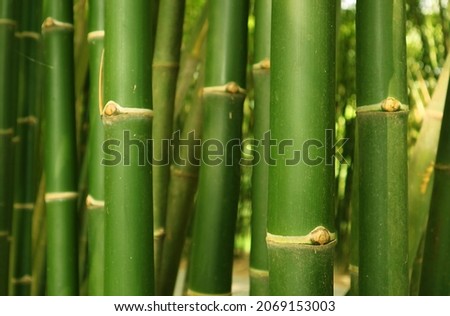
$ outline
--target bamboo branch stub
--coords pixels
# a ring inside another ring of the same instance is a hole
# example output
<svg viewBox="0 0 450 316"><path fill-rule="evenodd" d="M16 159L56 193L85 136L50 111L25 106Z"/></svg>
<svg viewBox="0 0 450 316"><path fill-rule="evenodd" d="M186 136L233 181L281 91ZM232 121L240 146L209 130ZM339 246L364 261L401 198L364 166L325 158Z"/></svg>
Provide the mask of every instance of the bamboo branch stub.
<svg viewBox="0 0 450 316"><path fill-rule="evenodd" d="M150 119L154 118L153 117L153 111L149 109L141 108L123 107L121 106L117 103L113 101L108 101L103 110L103 115L104 119L127 115L126 116L142 117Z"/></svg>
<svg viewBox="0 0 450 316"><path fill-rule="evenodd" d="M71 31L75 30L73 24L65 22L59 21L51 17L47 17L44 21L42 25L42 32L45 33L47 32L60 30L65 31Z"/></svg>
<svg viewBox="0 0 450 316"><path fill-rule="evenodd" d="M270 59L266 58L259 62L254 64L253 66L253 70L266 70L270 69L271 66Z"/></svg>
<svg viewBox="0 0 450 316"><path fill-rule="evenodd" d="M310 245L325 245L330 243L336 240L336 233L331 233L329 230L322 226L319 226L314 229L306 236L288 236L276 235L267 233L266 242L272 244L287 244Z"/></svg>
<svg viewBox="0 0 450 316"><path fill-rule="evenodd" d="M235 82L230 82L224 85L208 87L203 88L203 94L222 93L237 94L241 94L246 95L246 90L242 88Z"/></svg>
<svg viewBox="0 0 450 316"><path fill-rule="evenodd" d="M86 205L88 209L93 209L104 208L105 204L106 203L102 200L98 200L93 198L92 195L89 194L86 199Z"/></svg>
<svg viewBox="0 0 450 316"><path fill-rule="evenodd" d="M389 97L377 104L358 106L356 111L357 113L372 112L385 112L390 113L404 111L408 111L409 109L408 105L403 105L401 102L396 99L392 97Z"/></svg>
<svg viewBox="0 0 450 316"><path fill-rule="evenodd" d="M154 239L156 240L160 240L166 235L165 230L164 228L161 228L154 230Z"/></svg>

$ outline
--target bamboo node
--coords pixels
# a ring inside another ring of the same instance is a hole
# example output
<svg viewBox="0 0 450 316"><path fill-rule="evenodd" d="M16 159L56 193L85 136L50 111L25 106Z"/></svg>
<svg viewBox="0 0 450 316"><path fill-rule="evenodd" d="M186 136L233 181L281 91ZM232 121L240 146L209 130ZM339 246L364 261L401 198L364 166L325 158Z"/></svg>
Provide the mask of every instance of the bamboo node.
<svg viewBox="0 0 450 316"><path fill-rule="evenodd" d="M401 104L399 101L392 97L389 97L382 101L381 106L382 110L386 112L396 112L400 110L401 108Z"/></svg>
<svg viewBox="0 0 450 316"><path fill-rule="evenodd" d="M24 285L31 284L33 279L31 275L24 275L18 279L16 278L12 278L12 283L15 284L22 284Z"/></svg>
<svg viewBox="0 0 450 316"><path fill-rule="evenodd" d="M6 25L14 27L17 25L17 22L14 20L6 18L0 18L0 25Z"/></svg>
<svg viewBox="0 0 450 316"><path fill-rule="evenodd" d="M61 30L72 31L75 29L74 28L73 24L65 22L59 21L51 17L47 17L44 21L42 25L42 32L47 32L53 30Z"/></svg>
<svg viewBox="0 0 450 316"><path fill-rule="evenodd" d="M434 169L437 170L446 172L450 172L450 164L446 164L438 163L440 164L435 164Z"/></svg>
<svg viewBox="0 0 450 316"><path fill-rule="evenodd" d="M0 136L9 135L13 135L14 133L14 132L13 128L9 128L5 129L0 129Z"/></svg>
<svg viewBox="0 0 450 316"><path fill-rule="evenodd" d="M355 265L350 264L349 267L349 272L354 275L358 275L359 273L359 267Z"/></svg>
<svg viewBox="0 0 450 316"><path fill-rule="evenodd" d="M203 94L212 93L220 93L241 94L246 94L246 90L241 87L235 82L230 82L226 84L221 86L217 86L205 87L203 89Z"/></svg>
<svg viewBox="0 0 450 316"><path fill-rule="evenodd" d="M141 116L151 118L153 117L153 111L149 109L141 108L122 107L117 103L113 101L108 101L103 110L103 116L108 117L116 116L121 115L130 115Z"/></svg>
<svg viewBox="0 0 450 316"><path fill-rule="evenodd" d="M249 272L251 277L260 278L267 278L269 275L269 271L267 270L263 270L250 267Z"/></svg>
<svg viewBox="0 0 450 316"><path fill-rule="evenodd" d="M187 172L183 170L172 165L170 168L172 175L177 176L183 178L188 178L197 179L199 174L191 172Z"/></svg>
<svg viewBox="0 0 450 316"><path fill-rule="evenodd" d="M97 200L95 199L89 194L86 199L86 205L88 209L95 209L102 208L105 206L105 202L101 200Z"/></svg>
<svg viewBox="0 0 450 316"><path fill-rule="evenodd" d="M99 30L95 31L92 31L88 33L87 38L88 42L95 41L93 40L99 39L103 39L105 35L105 31L103 30Z"/></svg>
<svg viewBox="0 0 450 316"><path fill-rule="evenodd" d="M16 32L15 34L16 38L21 39L27 38L37 40L41 39L40 38L40 34L36 32L30 31L24 31L20 32Z"/></svg>
<svg viewBox="0 0 450 316"><path fill-rule="evenodd" d="M271 68L271 63L269 58L266 58L261 61L253 65L253 69L256 70L266 70Z"/></svg>
<svg viewBox="0 0 450 316"><path fill-rule="evenodd" d="M17 119L17 123L20 124L36 125L38 120L35 116L29 115L31 116L21 117Z"/></svg>
<svg viewBox="0 0 450 316"><path fill-rule="evenodd" d="M154 231L154 240L158 240L162 239L165 235L165 229L163 228L159 228L155 230Z"/></svg>
<svg viewBox="0 0 450 316"><path fill-rule="evenodd" d="M13 207L15 208L13 209L20 210L33 211L34 209L34 204L32 203L14 203Z"/></svg>
<svg viewBox="0 0 450 316"><path fill-rule="evenodd" d="M311 231L308 235L304 236L291 236L275 235L267 232L266 241L267 243L288 244L293 244L316 245L325 245L330 243L336 240L336 233L332 233L326 228L322 226L318 226Z"/></svg>
<svg viewBox="0 0 450 316"><path fill-rule="evenodd" d="M7 237L9 236L9 232L7 231L0 231L0 238Z"/></svg>
<svg viewBox="0 0 450 316"><path fill-rule="evenodd" d="M78 198L78 192L51 192L45 194L45 201L48 202L59 201L66 200L70 200Z"/></svg>
<svg viewBox="0 0 450 316"><path fill-rule="evenodd" d="M231 292L225 293L215 294L217 293L203 293L199 292L189 289L188 289L186 293L187 296L231 296Z"/></svg>

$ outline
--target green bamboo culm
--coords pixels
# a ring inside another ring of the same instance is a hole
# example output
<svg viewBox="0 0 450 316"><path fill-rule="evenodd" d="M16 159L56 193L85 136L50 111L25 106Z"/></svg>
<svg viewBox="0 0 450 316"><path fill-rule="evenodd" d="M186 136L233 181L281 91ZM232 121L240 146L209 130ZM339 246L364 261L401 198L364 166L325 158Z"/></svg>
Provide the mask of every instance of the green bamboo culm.
<svg viewBox="0 0 450 316"><path fill-rule="evenodd" d="M269 265L269 287L271 295L333 295L333 260L336 241L334 226L334 154L331 146L334 141L335 97L335 75L336 10L334 1L321 1L273 0L272 9L271 66L271 98L270 113L271 139L285 140L293 142L282 150L272 150L271 156L266 154L266 163L270 163L269 172L269 198L267 238ZM294 150L303 149L301 162L299 157ZM266 147L273 145L268 138L265 142Z"/></svg>
<svg viewBox="0 0 450 316"><path fill-rule="evenodd" d="M357 110L359 174L359 295L405 295L409 294L408 259L408 234L407 219L408 215L407 168L407 137L408 99L406 81L405 0L358 0L356 10L357 66Z"/></svg>
<svg viewBox="0 0 450 316"><path fill-rule="evenodd" d="M47 295L78 295L77 218L77 153L76 149L74 79L73 46L73 1L43 0L43 11L45 19L42 25L42 30L44 50L44 95L45 129L44 133L45 141L46 206L47 222Z"/></svg>
<svg viewBox="0 0 450 316"><path fill-rule="evenodd" d="M160 275L160 281L158 295L172 295L174 291L189 225L191 221L198 184L198 174L200 162L198 158L201 154L200 141L202 125L202 103L201 92L203 88L204 78L204 66L200 70L199 77L195 89L196 93L183 127L182 131L176 132L177 138L179 134L180 146L176 149L170 171L170 176L166 225L166 234L164 242L163 253Z"/></svg>
<svg viewBox="0 0 450 316"><path fill-rule="evenodd" d="M240 152L239 141L241 137L241 129L245 96L245 81L246 77L248 1L212 1L209 5L209 28L207 40L205 79L205 87L203 93L203 149L199 180L199 186L190 261L188 295L231 295L231 284L235 228L239 195L240 171ZM216 159L211 157L219 152L220 158Z"/></svg>
<svg viewBox="0 0 450 316"><path fill-rule="evenodd" d="M16 36L19 42L19 87L17 129L17 136L15 174L15 195L13 221L14 251L12 289L12 295L31 295L32 236L32 221L37 189L37 174L38 160L36 159L38 151L38 117L40 113L40 75L42 67L35 61L40 60L40 40L41 2L28 0L22 3L20 24Z"/></svg>
<svg viewBox="0 0 450 316"><path fill-rule="evenodd" d="M89 97L89 122L90 126L89 139L88 185L88 196L87 200L88 224L88 295L103 295L104 281L104 172L104 168L101 162L103 158L102 145L104 138L103 126L99 109L100 100L102 96L100 89L100 79L101 61L104 44L104 12L105 0L90 0L89 5L89 31L88 35L89 51L90 84Z"/></svg>
<svg viewBox="0 0 450 316"><path fill-rule="evenodd" d="M17 1L11 0L2 0L0 7L0 296L8 295L9 278L10 250L13 202L13 184L11 181L13 178L13 147L12 140L14 132L15 107L14 109L15 92L14 81L12 77L15 71L14 67L15 51L15 34L17 27L15 8Z"/></svg>
<svg viewBox="0 0 450 316"><path fill-rule="evenodd" d="M450 207L450 196L447 191L450 185L450 89L448 89L446 99L440 134L439 144L434 169L434 182L431 200L427 229L420 286L420 295L433 295L446 296L450 295L450 272L448 268L448 263L450 259Z"/></svg>
<svg viewBox="0 0 450 316"><path fill-rule="evenodd" d="M151 140L152 102L151 80L152 68L152 22L151 2L147 0L112 0L105 3L104 99L106 103L103 108L103 121L105 136L104 149L105 181L105 270L104 291L105 295L153 295L155 290L154 281L152 192L151 153L147 152Z"/></svg>
<svg viewBox="0 0 450 316"><path fill-rule="evenodd" d="M155 118L153 126L153 171L154 230L155 270L156 282L159 283L159 276L165 230L166 217L168 198L168 190L170 174L170 159L169 150L172 137L172 127L175 97L178 75L185 6L185 0L167 0L160 3L159 10L159 14L153 61L153 99Z"/></svg>
<svg viewBox="0 0 450 316"><path fill-rule="evenodd" d="M255 161L252 173L252 222L251 227L252 231L250 261L250 295L269 295L268 262L266 239L267 225L268 189L269 165L263 161ZM254 138L259 141L263 140L264 134L270 130L270 46L271 16L272 0L257 0L255 3L255 38L253 74L255 94L254 127ZM260 143L256 145L259 160L264 154L264 147Z"/></svg>

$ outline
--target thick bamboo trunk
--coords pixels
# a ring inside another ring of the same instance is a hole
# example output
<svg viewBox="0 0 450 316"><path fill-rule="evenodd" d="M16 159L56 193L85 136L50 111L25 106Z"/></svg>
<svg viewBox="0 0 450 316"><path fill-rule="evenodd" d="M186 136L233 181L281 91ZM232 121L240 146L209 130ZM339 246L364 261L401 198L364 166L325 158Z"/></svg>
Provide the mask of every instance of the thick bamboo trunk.
<svg viewBox="0 0 450 316"><path fill-rule="evenodd" d="M272 11L271 68L271 104L270 109L271 139L286 142L287 147L280 143L272 148L271 157L266 156L266 162L273 157L269 172L269 199L267 240L270 273L269 286L271 295L333 295L333 257L335 244L334 213L334 155L332 145L334 141L335 99L335 80L336 2L322 1L273 0Z"/></svg>
<svg viewBox="0 0 450 316"><path fill-rule="evenodd" d="M44 95L45 117L45 145L46 205L48 238L47 259L47 295L78 295L77 222L77 159L75 129L75 115L73 47L73 1L44 0L44 15L45 19L42 25L42 32L44 43L44 78L45 82Z"/></svg>
<svg viewBox="0 0 450 316"><path fill-rule="evenodd" d="M160 3L159 10L159 14L153 62L153 98L155 118L152 130L154 143L153 152L154 161L153 168L154 237L155 261L155 272L156 282L159 283L159 273L161 268L162 252L165 230L170 172L170 156L169 147L173 130L172 126L173 118L175 97L179 66L181 43L183 28L185 0L167 0Z"/></svg>
<svg viewBox="0 0 450 316"><path fill-rule="evenodd" d="M403 0L382 0L378 1L360 0L357 4L357 109L359 176L359 290L361 295L408 295L408 247L407 210L408 201L407 183L407 136L408 100L406 82L405 1Z"/></svg>
<svg viewBox="0 0 450 316"><path fill-rule="evenodd" d="M191 253L188 295L231 295L231 284L235 227L239 194L240 172L240 152L239 141L241 137L241 130L243 110L243 103L245 99L245 81L247 53L246 47L247 37L248 1L213 1L209 6L209 29L207 47L205 87L203 93L204 108L203 117L203 149L202 158L199 181L199 187ZM211 156L212 152L217 152L216 148L220 148L219 159Z"/></svg>
<svg viewBox="0 0 450 316"><path fill-rule="evenodd" d="M269 167L264 161L259 161L253 166L252 177L252 236L250 260L250 295L269 295L269 283L267 249L266 241L267 223L268 191L269 187L268 183ZM270 130L270 36L271 24L272 0L257 0L255 3L255 46L253 71L255 95L254 126L254 138L259 141L264 140L264 134ZM264 154L264 146L260 143L255 147L261 158Z"/></svg>
<svg viewBox="0 0 450 316"><path fill-rule="evenodd" d="M151 2L147 0L112 0L106 2L104 74L105 82L103 120L105 134L104 155L105 173L105 282L104 290L106 295L154 295L153 229L151 156L148 152L151 138L152 104L151 79L152 33Z"/></svg>
<svg viewBox="0 0 450 316"><path fill-rule="evenodd" d="M16 1L12 0L4 0L0 7L0 111L0 295L8 295L10 253L13 200L13 185L12 181L13 177L13 147L12 140L14 133L14 127L15 111L14 106L15 94L14 80L15 66L15 33L17 28L17 24L15 12Z"/></svg>
<svg viewBox="0 0 450 316"><path fill-rule="evenodd" d="M89 103L89 120L90 124L89 143L88 182L88 196L87 200L88 224L88 295L103 295L104 283L104 183L104 167L102 164L103 153L102 148L104 137L103 127L100 112L99 113L100 100L103 97L100 85L101 79L101 60L103 52L104 42L104 0L90 0L89 13L89 31L88 35L89 51L90 84Z"/></svg>
<svg viewBox="0 0 450 316"><path fill-rule="evenodd" d="M31 238L32 220L37 188L37 183L36 179L38 163L37 155L38 135L38 120L40 100L40 78L41 68L36 61L40 59L40 35L41 1L23 1L19 31L16 35L19 41L19 90L17 128L17 136L15 173L15 196L13 220L14 252L12 290L12 295L31 295L31 286L32 242Z"/></svg>

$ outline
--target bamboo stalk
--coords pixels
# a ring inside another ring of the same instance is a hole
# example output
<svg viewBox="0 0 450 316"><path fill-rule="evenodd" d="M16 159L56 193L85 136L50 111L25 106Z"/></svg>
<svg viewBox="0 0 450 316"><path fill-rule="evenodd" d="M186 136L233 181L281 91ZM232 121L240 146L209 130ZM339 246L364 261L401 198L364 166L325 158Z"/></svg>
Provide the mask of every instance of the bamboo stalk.
<svg viewBox="0 0 450 316"><path fill-rule="evenodd" d="M12 238L11 234L13 201L13 159L13 143L15 111L15 88L14 84L15 62L15 33L17 26L15 11L16 1L10 0L4 0L0 8L0 112L0 295L8 295L9 277L10 251Z"/></svg>
<svg viewBox="0 0 450 316"><path fill-rule="evenodd" d="M360 0L357 4L357 112L359 171L359 290L361 295L408 295L408 256L407 252L408 238L407 215L407 135L408 101L406 79L405 5L404 0L382 0L378 1Z"/></svg>
<svg viewBox="0 0 450 316"><path fill-rule="evenodd" d="M169 142L172 137L172 127L177 80L178 74L185 5L185 0L167 0L160 3L159 14L153 62L153 98L155 118L152 132L154 148L153 149L153 192L154 214L154 240L155 262L155 273L156 281L158 284L160 274L162 255L163 242L165 237L165 230L168 196L168 190L170 174L170 167Z"/></svg>
<svg viewBox="0 0 450 316"><path fill-rule="evenodd" d="M204 111L203 116L203 145L207 141L215 141L215 144L223 147L223 154L217 163L211 163L208 152L203 150L199 181L199 186L191 252L188 295L230 295L231 289L234 237L239 194L240 172L240 148L231 144L241 138L241 130L245 93L242 89L245 85L247 52L246 48L247 36L248 1L214 1L209 4L209 25L205 74L205 88L203 92Z"/></svg>
<svg viewBox="0 0 450 316"><path fill-rule="evenodd" d="M47 295L78 295L77 219L77 182L76 177L77 157L75 132L73 44L72 1L44 0L44 15L45 19L42 26L42 33L44 41L44 57L45 69L44 76L45 84L44 94L45 116L45 164L46 184L47 240Z"/></svg>
<svg viewBox="0 0 450 316"><path fill-rule="evenodd" d="M271 295L333 295L333 256L335 244L334 217L335 200L334 195L334 157L329 143L334 137L327 136L326 130L334 131L335 109L335 72L336 10L334 1L315 1L277 0L272 3L271 74L271 104L270 109L271 139L292 140L292 145L284 148L286 154L272 150L274 162L269 169L269 200L267 238L270 277L269 286ZM295 159L293 150L312 139L318 140L322 146L314 149L303 147L302 155L306 158L292 166L288 160Z"/></svg>
<svg viewBox="0 0 450 316"><path fill-rule="evenodd" d="M268 182L269 168L268 164L261 161L253 166L252 177L252 208L250 270L250 295L269 295L269 283L267 249L266 241L268 196L269 190ZM254 127L254 138L259 141L264 140L264 133L270 130L270 38L271 24L272 0L257 0L255 3L255 40L253 73L255 94ZM259 157L263 157L264 153L264 148L260 143L254 148L259 152Z"/></svg>
<svg viewBox="0 0 450 316"><path fill-rule="evenodd" d="M174 291L188 227L192 217L192 212L194 208L194 200L197 190L198 182L199 160L201 153L199 146L202 126L202 104L201 100L204 81L204 66L200 71L196 89L196 95L191 107L191 109L185 121L184 127L180 134L183 144L178 150L177 157L173 160L185 163L174 163L171 165L168 195L168 201L166 225L166 237L164 242L163 253L160 275L160 282L158 292L159 295L172 295Z"/></svg>
<svg viewBox="0 0 450 316"><path fill-rule="evenodd" d="M117 159L111 160L111 156L106 154L103 161L105 165L105 281L104 290L106 295L150 295L154 293L153 245L152 182L151 165L145 149L151 137L151 122L153 113L150 109L152 104L151 77L152 34L151 1L139 0L131 2L127 0L112 0L105 3L105 75L105 105L103 111L103 120L105 135L105 142L112 142L107 153L112 151Z"/></svg>
<svg viewBox="0 0 450 316"><path fill-rule="evenodd" d="M37 117L39 113L40 67L36 61L40 59L40 36L39 32L40 22L40 1L23 1L21 12L21 19L17 36L20 42L19 65L19 97L18 102L17 139L15 173L15 196L13 220L14 252L12 290L12 295L31 295L31 268L32 262L31 258L32 252L31 238L32 220L37 188L36 176L37 172L37 138L38 126Z"/></svg>
<svg viewBox="0 0 450 316"><path fill-rule="evenodd" d="M450 213L449 209L450 197L448 193L448 189L450 185L450 140L449 136L450 132L450 89L447 89L447 93L437 154L436 161L434 168L434 182L431 200L429 217L427 227L420 287L420 295L450 295L450 272L448 268L448 263L450 259L450 252L448 251L450 247Z"/></svg>
<svg viewBox="0 0 450 316"><path fill-rule="evenodd" d="M90 84L89 101L89 120L90 124L89 143L88 186L88 197L86 201L88 214L88 295L103 295L104 279L104 180L104 168L101 162L103 157L102 146L104 135L102 122L99 111L100 98L103 96L100 85L100 76L101 60L104 43L104 12L105 0L90 0L89 7L89 31L88 35L89 51Z"/></svg>
<svg viewBox="0 0 450 316"><path fill-rule="evenodd" d="M201 60L202 51L206 37L208 28L207 15L208 17L208 2L207 0L196 23L192 28L190 39L185 45L185 47L182 52L181 58L180 69L178 79L175 100L174 119L175 123L179 119L180 113L185 103L186 97L193 80L194 74L196 71Z"/></svg>
<svg viewBox="0 0 450 316"><path fill-rule="evenodd" d="M421 242L425 235L426 227L434 181L434 168L442 120L442 114L446 100L446 95L449 79L450 57L447 57L431 99L426 109L421 128L420 133L410 155L408 173L409 232L409 268L411 276L411 295L418 295L419 289L422 257L424 242Z"/></svg>

